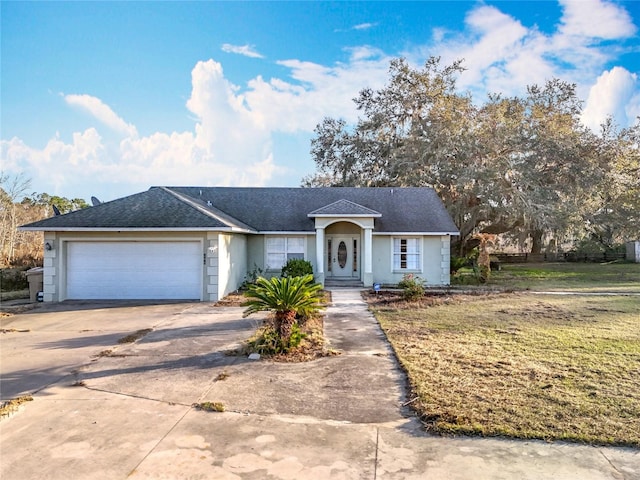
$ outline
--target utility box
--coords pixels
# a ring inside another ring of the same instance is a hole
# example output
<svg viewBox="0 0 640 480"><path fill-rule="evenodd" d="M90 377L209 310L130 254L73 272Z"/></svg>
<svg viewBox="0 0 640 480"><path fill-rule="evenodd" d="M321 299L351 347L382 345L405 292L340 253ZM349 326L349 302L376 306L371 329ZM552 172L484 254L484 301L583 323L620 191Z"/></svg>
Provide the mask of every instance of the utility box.
<svg viewBox="0 0 640 480"><path fill-rule="evenodd" d="M640 263L640 240L635 241L631 241L626 243L626 260L631 261L636 263Z"/></svg>
<svg viewBox="0 0 640 480"><path fill-rule="evenodd" d="M37 267L30 269L25 272L29 285L30 302L40 301L38 298L38 293L43 291L43 267Z"/></svg>

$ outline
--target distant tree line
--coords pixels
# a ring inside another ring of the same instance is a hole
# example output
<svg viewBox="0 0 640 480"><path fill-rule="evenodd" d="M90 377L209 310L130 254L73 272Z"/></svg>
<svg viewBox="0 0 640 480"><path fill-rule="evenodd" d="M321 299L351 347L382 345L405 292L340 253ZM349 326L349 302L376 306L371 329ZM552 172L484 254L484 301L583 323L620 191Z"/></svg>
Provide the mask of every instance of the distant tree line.
<svg viewBox="0 0 640 480"><path fill-rule="evenodd" d="M316 164L316 172L302 181L304 186L432 186L441 197L461 232L456 248L461 254L473 244L472 237L479 233L497 234L522 248L527 244L532 254L559 243L587 239L608 248L624 240L640 238L640 121L630 128L619 129L608 119L596 134L580 123L582 105L576 94L576 86L557 79L548 80L544 86L529 85L524 96L507 97L497 94L489 95L484 103L475 103L470 95L457 92L456 78L464 69L460 60L443 66L439 58L432 57L419 69L413 68L403 59L395 59L390 64L388 84L379 90L363 89L354 101L360 113L358 122L352 126L342 119L326 118L317 125L310 152Z"/></svg>
<svg viewBox="0 0 640 480"><path fill-rule="evenodd" d="M62 214L89 206L83 199L68 199L64 197L52 196L46 193L34 193L27 195L31 180L21 175L12 176L0 173L0 239L1 243L0 258L0 267L23 266L34 266L42 264L43 250L43 236L41 232L26 232L17 230L19 226L53 216L54 207Z"/></svg>

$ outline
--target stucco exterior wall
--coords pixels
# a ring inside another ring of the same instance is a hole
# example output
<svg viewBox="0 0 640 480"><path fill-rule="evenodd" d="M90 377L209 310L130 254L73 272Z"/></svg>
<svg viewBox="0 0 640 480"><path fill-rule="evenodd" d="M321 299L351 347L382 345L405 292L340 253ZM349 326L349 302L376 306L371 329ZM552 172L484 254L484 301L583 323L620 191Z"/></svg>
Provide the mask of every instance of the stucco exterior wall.
<svg viewBox="0 0 640 480"><path fill-rule="evenodd" d="M449 236L422 236L420 245L421 249L421 264L419 269L414 271L393 271L393 235L373 235L373 282L388 285L396 285L406 273L411 273L420 277L425 281L426 285L444 285L449 284Z"/></svg>
<svg viewBox="0 0 640 480"><path fill-rule="evenodd" d="M318 269L316 263L316 250L315 235L307 235L306 238L306 252L305 259L310 262L311 262L314 274L318 272Z"/></svg>
<svg viewBox="0 0 640 480"><path fill-rule="evenodd" d="M360 235L362 229L357 225L353 223L342 221L338 222L330 225L325 228L325 235L338 235L347 234Z"/></svg>
<svg viewBox="0 0 640 480"><path fill-rule="evenodd" d="M218 296L217 301L231 292L237 290L243 281L247 271L247 240L245 235L239 234L218 234Z"/></svg>
<svg viewBox="0 0 640 480"><path fill-rule="evenodd" d="M263 235L251 235L247 237L247 269L245 274L258 270L264 272L265 268L265 241Z"/></svg>

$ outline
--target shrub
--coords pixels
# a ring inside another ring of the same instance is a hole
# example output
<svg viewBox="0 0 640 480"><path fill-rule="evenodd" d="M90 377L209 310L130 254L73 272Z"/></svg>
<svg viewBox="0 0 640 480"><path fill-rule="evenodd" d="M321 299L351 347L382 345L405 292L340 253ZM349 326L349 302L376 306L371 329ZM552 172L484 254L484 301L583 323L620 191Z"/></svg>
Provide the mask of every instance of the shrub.
<svg viewBox="0 0 640 480"><path fill-rule="evenodd" d="M287 261L286 265L282 267L281 274L282 277L302 277L306 275L313 275L313 270L312 265L310 262L303 259L291 259Z"/></svg>
<svg viewBox="0 0 640 480"><path fill-rule="evenodd" d="M262 276L263 270L254 263L254 268L245 275L244 280L240 287L240 290L247 290L248 287L256 283L258 278Z"/></svg>
<svg viewBox="0 0 640 480"><path fill-rule="evenodd" d="M469 257L465 256L459 257L460 256L451 255L450 260L450 272L452 275L456 275L460 269L468 265L469 265L470 261Z"/></svg>
<svg viewBox="0 0 640 480"><path fill-rule="evenodd" d="M23 290L29 288L28 281L25 272L26 268L2 268L0 271L0 284L1 290L5 292Z"/></svg>
<svg viewBox="0 0 640 480"><path fill-rule="evenodd" d="M313 276L309 274L304 276L288 277L281 278L275 277L268 280L262 277L258 278L254 285L250 285L245 294L249 299L242 305L246 307L243 317L262 311L270 311L274 313L274 329L283 345L289 345L290 336L294 333L293 326L297 324L299 316L308 317L323 308L322 301L323 297L321 285L313 283Z"/></svg>
<svg viewBox="0 0 640 480"><path fill-rule="evenodd" d="M425 289L423 284L423 280L419 277L412 274L405 274L402 280L398 283L398 287L403 290L403 298L406 300L415 300L423 296L425 292Z"/></svg>

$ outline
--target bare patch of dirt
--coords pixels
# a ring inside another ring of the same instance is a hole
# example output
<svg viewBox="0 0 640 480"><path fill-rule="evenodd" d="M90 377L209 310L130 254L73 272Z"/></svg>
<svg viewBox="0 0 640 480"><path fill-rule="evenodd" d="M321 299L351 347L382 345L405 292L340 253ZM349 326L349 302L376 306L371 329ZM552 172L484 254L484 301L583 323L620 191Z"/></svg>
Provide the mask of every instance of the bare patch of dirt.
<svg viewBox="0 0 640 480"><path fill-rule="evenodd" d="M371 308L382 311L391 311L399 309L417 309L442 305L457 304L477 298L479 296L486 298L492 298L502 293L479 291L475 293L449 291L427 292L420 298L413 300L404 300L401 290L384 290L377 293L365 290L362 294L363 298Z"/></svg>

